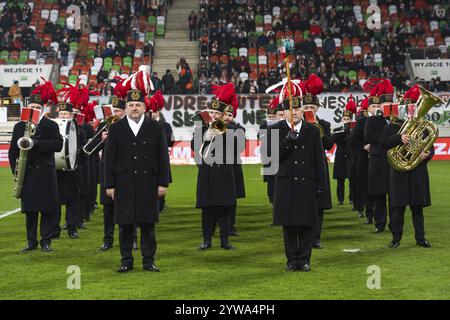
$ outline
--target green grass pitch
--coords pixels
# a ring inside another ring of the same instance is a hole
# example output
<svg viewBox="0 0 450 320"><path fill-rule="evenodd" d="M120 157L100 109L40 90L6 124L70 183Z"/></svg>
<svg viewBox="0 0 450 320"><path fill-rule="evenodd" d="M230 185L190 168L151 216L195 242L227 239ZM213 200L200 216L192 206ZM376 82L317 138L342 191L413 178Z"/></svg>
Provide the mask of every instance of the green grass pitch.
<svg viewBox="0 0 450 320"><path fill-rule="evenodd" d="M373 226L364 225L351 208L347 199L344 206L336 206L335 182L331 180L335 207L326 212L323 231L323 249L313 251L311 273L286 272L281 227L271 227L271 210L257 164L244 166L247 198L239 201L237 223L240 236L231 238L232 243L237 249L233 251L220 250L218 234L213 238L213 249L200 253L196 248L201 242L200 210L194 208L197 168L186 166L173 166L174 183L170 186L167 201L169 207L157 227L158 250L155 261L162 271L156 274L142 271L140 252L135 252L135 270L127 274L116 273L120 260L117 231L114 249L104 252L99 250L103 236L102 213L101 207L96 211L87 229L81 231L79 240L71 240L65 233L51 244L55 252L47 254L39 250L29 253L19 253L26 240L24 215L17 213L0 219L0 299L377 299L450 299L450 209L450 163L436 161L429 165L433 206L425 209L426 236L433 244L433 248L425 249L415 245L410 210L406 212L404 237L399 248L391 249L387 246L391 238L390 233L372 234ZM13 180L9 169L1 168L0 173L0 214L18 208L20 203L12 198ZM67 290L67 267L75 264L81 268L81 290ZM366 271L371 264L380 267L381 289L368 290L367 282L371 275ZM350 253L342 250L357 248L361 251Z"/></svg>

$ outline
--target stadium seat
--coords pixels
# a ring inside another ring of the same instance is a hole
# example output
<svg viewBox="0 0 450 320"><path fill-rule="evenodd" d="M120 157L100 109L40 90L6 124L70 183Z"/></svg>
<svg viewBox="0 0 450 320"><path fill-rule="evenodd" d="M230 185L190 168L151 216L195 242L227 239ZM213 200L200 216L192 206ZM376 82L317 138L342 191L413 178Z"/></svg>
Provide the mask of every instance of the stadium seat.
<svg viewBox="0 0 450 320"><path fill-rule="evenodd" d="M8 60L9 56L9 52L6 50L4 50L0 52L0 59L2 60L6 60L4 61Z"/></svg>
<svg viewBox="0 0 450 320"><path fill-rule="evenodd" d="M96 33L91 33L89 37L91 43L98 43L98 34Z"/></svg>
<svg viewBox="0 0 450 320"><path fill-rule="evenodd" d="M141 49L135 49L134 57L139 58L141 58L143 55L143 50Z"/></svg>
<svg viewBox="0 0 450 320"><path fill-rule="evenodd" d="M437 21L433 20L434 21L430 21L430 30L432 31L437 30L439 29L439 25Z"/></svg>
<svg viewBox="0 0 450 320"><path fill-rule="evenodd" d="M52 47L54 51L57 52L59 51L59 43L57 42L52 42L50 45L51 49Z"/></svg>
<svg viewBox="0 0 450 320"><path fill-rule="evenodd" d="M165 17L163 16L158 16L157 19L157 25L163 25L164 27L165 23Z"/></svg>
<svg viewBox="0 0 450 320"><path fill-rule="evenodd" d="M267 56L264 55L260 55L258 58L258 61L259 65L267 65L268 59L267 60Z"/></svg>
<svg viewBox="0 0 450 320"><path fill-rule="evenodd" d="M238 49L236 48L230 48L229 51L229 55L232 56L237 57L238 55Z"/></svg>
<svg viewBox="0 0 450 320"><path fill-rule="evenodd" d="M270 15L264 15L264 24L272 24L272 16Z"/></svg>
<svg viewBox="0 0 450 320"><path fill-rule="evenodd" d="M426 45L429 47L433 47L435 45L435 41L433 37L427 37L426 40Z"/></svg>
<svg viewBox="0 0 450 320"><path fill-rule="evenodd" d="M248 49L244 47L240 48L239 49L239 57L243 56L247 57L248 55Z"/></svg>
<svg viewBox="0 0 450 320"><path fill-rule="evenodd" d="M108 41L107 43L107 47L112 46L113 49L115 49L116 45L115 41Z"/></svg>
<svg viewBox="0 0 450 320"><path fill-rule="evenodd" d="M239 77L243 82L249 78L249 77L248 73L244 72L243 72L239 74Z"/></svg>
<svg viewBox="0 0 450 320"><path fill-rule="evenodd" d="M133 59L131 57L127 56L128 57L124 57L123 62L123 66L127 66L131 68L132 67L132 63ZM114 59L114 62L116 62L116 59Z"/></svg>
<svg viewBox="0 0 450 320"><path fill-rule="evenodd" d="M78 49L78 43L74 42L71 42L69 46L70 47L70 51L74 53L76 53Z"/></svg>
<svg viewBox="0 0 450 320"><path fill-rule="evenodd" d="M50 15L50 14L49 10L41 10L41 18L46 20L49 19Z"/></svg>
<svg viewBox="0 0 450 320"><path fill-rule="evenodd" d="M58 10L55 9L50 11L50 16L49 18L52 23L56 23L56 22L58 18Z"/></svg>
<svg viewBox="0 0 450 320"><path fill-rule="evenodd" d="M362 48L359 46L354 46L353 49L353 56L360 55L362 54Z"/></svg>
<svg viewBox="0 0 450 320"><path fill-rule="evenodd" d="M273 7L272 12L273 16L280 16L281 11L280 7Z"/></svg>

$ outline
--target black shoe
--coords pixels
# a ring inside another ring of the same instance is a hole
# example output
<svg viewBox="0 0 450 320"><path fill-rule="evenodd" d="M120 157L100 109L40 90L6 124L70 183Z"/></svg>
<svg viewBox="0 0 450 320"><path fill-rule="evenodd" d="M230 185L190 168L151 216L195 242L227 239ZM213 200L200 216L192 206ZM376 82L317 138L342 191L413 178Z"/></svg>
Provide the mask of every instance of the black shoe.
<svg viewBox="0 0 450 320"><path fill-rule="evenodd" d="M376 233L380 233L384 232L385 228L381 227L376 227L373 232Z"/></svg>
<svg viewBox="0 0 450 320"><path fill-rule="evenodd" d="M285 270L292 272L298 271L298 268L294 265L287 265L287 269Z"/></svg>
<svg viewBox="0 0 450 320"><path fill-rule="evenodd" d="M148 264L143 266L143 270L154 272L160 272L159 268L158 268L153 264Z"/></svg>
<svg viewBox="0 0 450 320"><path fill-rule="evenodd" d="M139 250L139 248L137 242L133 242L133 250Z"/></svg>
<svg viewBox="0 0 450 320"><path fill-rule="evenodd" d="M113 246L111 243L107 243L105 242L100 248L100 250L105 251L114 247Z"/></svg>
<svg viewBox="0 0 450 320"><path fill-rule="evenodd" d="M37 245L33 245L28 243L27 246L22 249L21 248L21 252L27 252L32 251L37 249Z"/></svg>
<svg viewBox="0 0 450 320"><path fill-rule="evenodd" d="M364 223L365 224L373 224L373 219L371 218L367 218Z"/></svg>
<svg viewBox="0 0 450 320"><path fill-rule="evenodd" d="M314 242L312 246L313 248L318 249L322 249L323 247L321 245L320 241L316 241L318 242Z"/></svg>
<svg viewBox="0 0 450 320"><path fill-rule="evenodd" d="M133 270L134 269L132 265L131 266L127 265L121 265L119 269L116 271L119 273L125 273Z"/></svg>
<svg viewBox="0 0 450 320"><path fill-rule="evenodd" d="M307 272L311 270L311 268L309 264L303 264L305 265L300 265L298 269L299 270L305 272Z"/></svg>
<svg viewBox="0 0 450 320"><path fill-rule="evenodd" d="M393 240L393 241L390 242L389 246L392 248L396 248L400 246L400 242L398 241Z"/></svg>
<svg viewBox="0 0 450 320"><path fill-rule="evenodd" d="M428 240L424 239L423 241L416 242L417 244L418 245L425 248L429 248L433 246L432 245Z"/></svg>
<svg viewBox="0 0 450 320"><path fill-rule="evenodd" d="M41 250L44 252L51 252L53 251L50 245L51 244L46 244L42 246Z"/></svg>
<svg viewBox="0 0 450 320"><path fill-rule="evenodd" d="M232 250L235 248L229 243L225 243L227 244L221 244L221 245L220 247L226 250Z"/></svg>
<svg viewBox="0 0 450 320"><path fill-rule="evenodd" d="M360 211L358 213L358 218L364 218L364 213Z"/></svg>
<svg viewBox="0 0 450 320"><path fill-rule="evenodd" d="M71 239L75 239L79 238L79 236L77 232L76 231L71 233L70 232L69 236Z"/></svg>
<svg viewBox="0 0 450 320"><path fill-rule="evenodd" d="M199 247L198 245L198 250L205 250L211 248L211 243L209 242L206 242L202 243Z"/></svg>

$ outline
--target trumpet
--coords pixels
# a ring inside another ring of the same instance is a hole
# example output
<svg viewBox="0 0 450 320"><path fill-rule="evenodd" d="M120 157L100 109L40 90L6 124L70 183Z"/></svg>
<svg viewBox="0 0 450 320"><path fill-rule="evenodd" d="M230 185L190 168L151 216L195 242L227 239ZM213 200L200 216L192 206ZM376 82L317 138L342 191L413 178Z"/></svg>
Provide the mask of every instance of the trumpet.
<svg viewBox="0 0 450 320"><path fill-rule="evenodd" d="M224 120L225 116L229 109L228 107L224 110L223 114L220 119L215 121L211 122L207 130L204 135L204 139L212 134L214 134L209 142L209 143L204 153L203 150L207 141L204 141L201 146L199 150L199 153L202 158L206 158L209 154L210 148L214 140L217 135L220 135L225 133L227 128L227 125ZM215 135L214 132L219 132Z"/></svg>
<svg viewBox="0 0 450 320"><path fill-rule="evenodd" d="M121 118L115 115L112 115L105 119L103 123L107 124L101 128L82 148L82 151L88 156L89 156L99 149L98 148L105 142L101 139L101 135L105 132L108 132L110 126L117 121L121 119ZM100 137L100 141L96 142L99 137Z"/></svg>

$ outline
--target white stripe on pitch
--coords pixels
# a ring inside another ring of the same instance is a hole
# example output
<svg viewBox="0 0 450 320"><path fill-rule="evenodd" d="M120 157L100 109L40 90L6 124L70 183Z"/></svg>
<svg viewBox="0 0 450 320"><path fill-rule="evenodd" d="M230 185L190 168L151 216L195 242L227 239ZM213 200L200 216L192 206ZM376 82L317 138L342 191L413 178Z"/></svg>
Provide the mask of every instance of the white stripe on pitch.
<svg viewBox="0 0 450 320"><path fill-rule="evenodd" d="M20 211L21 209L22 208L17 208L17 209L10 211L9 211L5 213L0 215L0 219L4 218Z"/></svg>

